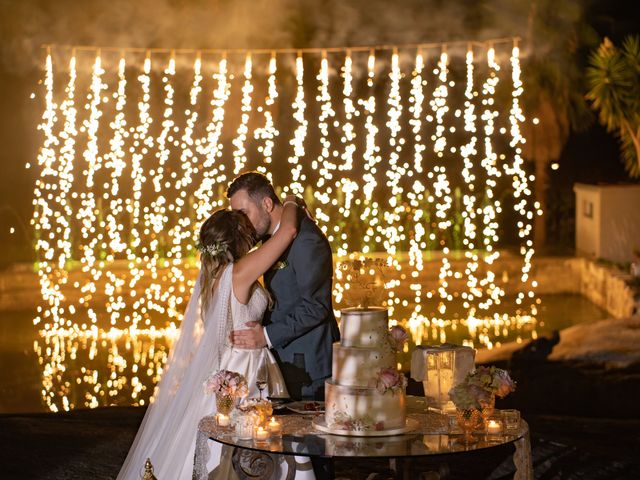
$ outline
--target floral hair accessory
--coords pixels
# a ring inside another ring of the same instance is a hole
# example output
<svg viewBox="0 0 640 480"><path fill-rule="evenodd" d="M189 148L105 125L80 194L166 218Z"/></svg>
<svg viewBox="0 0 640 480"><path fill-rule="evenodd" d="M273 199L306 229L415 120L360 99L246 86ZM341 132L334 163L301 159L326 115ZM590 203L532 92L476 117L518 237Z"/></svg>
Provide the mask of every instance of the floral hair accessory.
<svg viewBox="0 0 640 480"><path fill-rule="evenodd" d="M196 248L203 254L207 254L212 257L217 255L221 253L224 253L228 251L227 245L220 242L213 242L212 244L204 245L198 241Z"/></svg>

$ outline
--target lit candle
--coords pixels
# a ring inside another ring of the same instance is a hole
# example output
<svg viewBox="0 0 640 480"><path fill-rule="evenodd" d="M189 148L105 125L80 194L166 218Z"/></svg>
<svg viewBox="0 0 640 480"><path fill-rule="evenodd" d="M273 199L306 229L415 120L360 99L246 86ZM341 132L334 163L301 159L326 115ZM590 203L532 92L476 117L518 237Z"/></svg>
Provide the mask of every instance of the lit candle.
<svg viewBox="0 0 640 480"><path fill-rule="evenodd" d="M269 431L261 426L258 426L254 428L254 440L259 441L264 441L268 440L269 436Z"/></svg>
<svg viewBox="0 0 640 480"><path fill-rule="evenodd" d="M282 424L279 422L273 417L271 417L270 421L268 424L268 430L274 435L280 435L282 431Z"/></svg>
<svg viewBox="0 0 640 480"><path fill-rule="evenodd" d="M223 427L228 427L230 424L230 417L226 415L220 413L216 415L216 418L218 426Z"/></svg>
<svg viewBox="0 0 640 480"><path fill-rule="evenodd" d="M502 433L502 424L498 421L489 419L486 425L486 429L488 434L498 434Z"/></svg>

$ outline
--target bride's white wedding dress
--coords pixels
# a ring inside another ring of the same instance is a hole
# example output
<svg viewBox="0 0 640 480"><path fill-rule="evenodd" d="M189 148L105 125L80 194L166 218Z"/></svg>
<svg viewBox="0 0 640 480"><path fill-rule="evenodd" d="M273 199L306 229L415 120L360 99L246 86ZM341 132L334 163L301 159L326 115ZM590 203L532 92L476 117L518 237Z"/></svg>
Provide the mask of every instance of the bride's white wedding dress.
<svg viewBox="0 0 640 480"><path fill-rule="evenodd" d="M199 298L200 282L198 278L181 326L180 334L171 352L163 375L154 395L155 400L149 407L119 475L117 480L139 480L144 470L145 459L150 458L156 477L160 480L192 479L197 428L200 418L216 413L215 397L204 393L203 383L210 373L223 369L239 372L247 378L250 396L258 396L256 378L259 368L266 367L268 372L269 392L270 396L287 396L285 384L274 357L267 348L255 349L240 349L232 347L228 341L231 329L243 329L248 321L261 321L264 312L268 305L268 294L257 283L248 304L241 304L232 292L232 279L233 263L224 268L209 308L202 316ZM220 454L214 451L211 456L215 464Z"/></svg>

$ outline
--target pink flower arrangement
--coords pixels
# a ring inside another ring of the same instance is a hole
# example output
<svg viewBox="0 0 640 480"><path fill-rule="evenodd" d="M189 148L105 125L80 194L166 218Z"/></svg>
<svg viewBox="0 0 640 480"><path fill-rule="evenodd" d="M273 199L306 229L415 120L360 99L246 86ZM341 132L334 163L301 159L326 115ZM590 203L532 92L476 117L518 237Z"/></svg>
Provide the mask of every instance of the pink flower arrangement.
<svg viewBox="0 0 640 480"><path fill-rule="evenodd" d="M225 395L236 397L243 397L249 394L247 382L244 376L236 372L226 370L222 370L215 373L212 373L205 381L203 385L206 394Z"/></svg>
<svg viewBox="0 0 640 480"><path fill-rule="evenodd" d="M404 375L393 368L381 368L377 375L376 382L376 387L380 393L385 393L390 390L394 393L407 387L407 380Z"/></svg>
<svg viewBox="0 0 640 480"><path fill-rule="evenodd" d="M490 402L492 395L496 395L502 398L515 390L516 384L510 377L507 371L493 366L489 367L482 366L467 375L462 382L449 391L449 396L456 407L463 410L476 409L481 410L483 406Z"/></svg>
<svg viewBox="0 0 640 480"><path fill-rule="evenodd" d="M393 349L397 351L401 351L408 339L408 334L405 329L397 325L392 327L389 331L389 340L391 344Z"/></svg>
<svg viewBox="0 0 640 480"><path fill-rule="evenodd" d="M515 390L516 384L510 377L507 371L493 366L490 367L482 366L476 369L475 371L468 374L469 383L477 386L503 399L507 395Z"/></svg>

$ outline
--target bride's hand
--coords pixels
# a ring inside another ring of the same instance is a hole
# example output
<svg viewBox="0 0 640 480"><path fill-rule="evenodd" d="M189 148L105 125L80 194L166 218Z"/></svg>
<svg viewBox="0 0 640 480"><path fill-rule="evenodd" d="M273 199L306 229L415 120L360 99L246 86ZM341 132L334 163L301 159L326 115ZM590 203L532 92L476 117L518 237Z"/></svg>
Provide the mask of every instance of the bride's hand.
<svg viewBox="0 0 640 480"><path fill-rule="evenodd" d="M284 200L283 205L285 205L289 202L294 202L298 207L302 208L305 213L311 220L315 222L315 218L314 217L307 206L305 201L302 197L294 195L287 195Z"/></svg>

